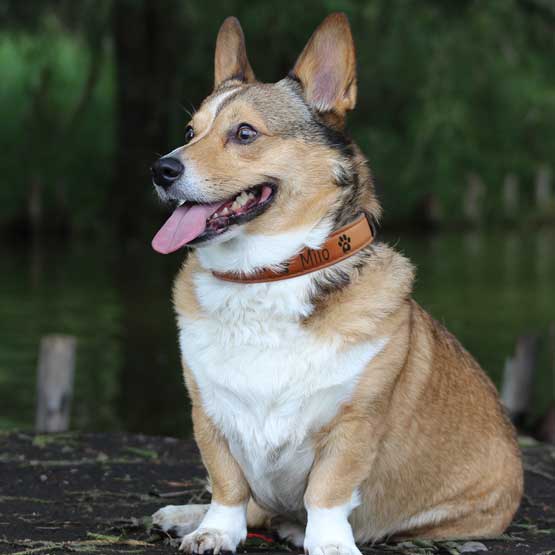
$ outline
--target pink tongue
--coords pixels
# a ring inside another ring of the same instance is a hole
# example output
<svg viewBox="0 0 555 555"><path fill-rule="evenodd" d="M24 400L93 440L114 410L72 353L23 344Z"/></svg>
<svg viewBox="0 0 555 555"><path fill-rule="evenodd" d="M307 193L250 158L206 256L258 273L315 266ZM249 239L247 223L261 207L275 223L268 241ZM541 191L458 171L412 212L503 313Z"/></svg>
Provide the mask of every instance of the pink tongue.
<svg viewBox="0 0 555 555"><path fill-rule="evenodd" d="M203 233L206 227L206 221L223 204L222 202L210 204L196 204L192 206L181 206L177 208L154 237L152 241L152 246L154 250L162 254L167 254L176 251Z"/></svg>
<svg viewBox="0 0 555 555"><path fill-rule="evenodd" d="M266 201L270 196L272 192L272 190L270 186L264 185L262 189L261 196L261 197L258 202L261 203Z"/></svg>

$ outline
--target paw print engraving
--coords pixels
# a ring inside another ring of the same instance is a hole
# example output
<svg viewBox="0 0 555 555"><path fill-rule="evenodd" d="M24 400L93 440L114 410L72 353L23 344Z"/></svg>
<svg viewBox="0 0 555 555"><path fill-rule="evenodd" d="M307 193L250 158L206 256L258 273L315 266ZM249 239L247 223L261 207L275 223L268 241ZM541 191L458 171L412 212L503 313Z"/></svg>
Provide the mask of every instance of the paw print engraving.
<svg viewBox="0 0 555 555"><path fill-rule="evenodd" d="M345 253L351 250L351 239L348 235L344 234L340 236L338 241L338 245L342 250Z"/></svg>

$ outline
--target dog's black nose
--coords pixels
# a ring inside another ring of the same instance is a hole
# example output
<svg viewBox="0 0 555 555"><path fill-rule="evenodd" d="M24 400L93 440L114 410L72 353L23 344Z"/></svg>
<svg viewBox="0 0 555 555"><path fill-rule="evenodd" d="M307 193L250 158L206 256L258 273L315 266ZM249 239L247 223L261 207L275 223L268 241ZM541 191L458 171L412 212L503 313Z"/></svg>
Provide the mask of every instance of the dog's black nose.
<svg viewBox="0 0 555 555"><path fill-rule="evenodd" d="M151 167L151 173L155 184L165 189L169 188L172 184L174 182L183 174L184 168L183 164L177 159L172 157L162 157L155 162Z"/></svg>

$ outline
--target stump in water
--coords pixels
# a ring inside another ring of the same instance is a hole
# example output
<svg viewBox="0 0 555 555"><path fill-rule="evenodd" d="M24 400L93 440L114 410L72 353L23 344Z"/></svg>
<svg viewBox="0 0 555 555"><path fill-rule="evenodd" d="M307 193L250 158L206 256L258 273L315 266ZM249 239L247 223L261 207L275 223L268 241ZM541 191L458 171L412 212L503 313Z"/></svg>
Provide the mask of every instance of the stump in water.
<svg viewBox="0 0 555 555"><path fill-rule="evenodd" d="M40 348L37 382L37 405L35 429L40 432L59 432L68 430L70 419L70 411L74 377L76 345L75 337L63 335L49 335L42 338Z"/></svg>

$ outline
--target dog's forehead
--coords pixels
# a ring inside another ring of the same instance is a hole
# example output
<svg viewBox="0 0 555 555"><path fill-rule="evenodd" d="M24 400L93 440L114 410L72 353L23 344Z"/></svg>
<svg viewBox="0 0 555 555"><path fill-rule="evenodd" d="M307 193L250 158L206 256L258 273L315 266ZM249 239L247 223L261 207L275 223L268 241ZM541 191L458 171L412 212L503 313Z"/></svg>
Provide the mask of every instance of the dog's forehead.
<svg viewBox="0 0 555 555"><path fill-rule="evenodd" d="M295 83L289 83L290 80L283 80L276 83L262 83L231 85L219 89L204 100L196 116L205 121L209 125L213 123L220 114L227 113L235 114L239 110L242 116L247 117L249 110L255 111L265 120L267 127L273 131L279 132L284 126L310 119L311 115L310 111L300 95L295 89Z"/></svg>
<svg viewBox="0 0 555 555"><path fill-rule="evenodd" d="M202 135L206 134L212 127L217 117L229 99L242 91L242 86L239 85L235 86L231 86L219 89L206 98L202 103L200 107L195 113L193 117L193 122L197 132L201 131Z"/></svg>

